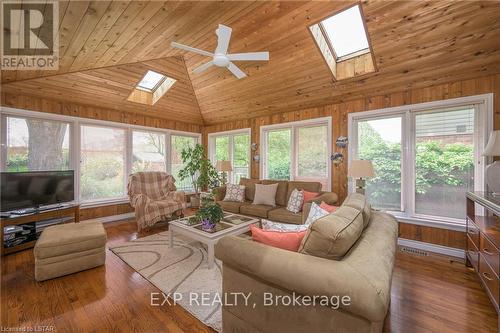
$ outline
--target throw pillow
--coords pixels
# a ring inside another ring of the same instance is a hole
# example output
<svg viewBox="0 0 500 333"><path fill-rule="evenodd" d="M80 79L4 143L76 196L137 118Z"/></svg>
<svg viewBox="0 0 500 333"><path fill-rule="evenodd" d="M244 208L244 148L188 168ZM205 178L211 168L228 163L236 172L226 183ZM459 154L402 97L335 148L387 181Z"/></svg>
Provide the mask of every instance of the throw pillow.
<svg viewBox="0 0 500 333"><path fill-rule="evenodd" d="M291 232L298 232L307 230L309 226L304 224L296 225L295 224L283 223L275 222L264 219L261 220L262 229L266 231L270 231Z"/></svg>
<svg viewBox="0 0 500 333"><path fill-rule="evenodd" d="M306 236L304 237L299 249L301 253L325 258L338 260L342 258L358 240L363 230L363 219L362 212L354 208L346 206L341 206L336 212L327 216L321 218L314 222L308 230Z"/></svg>
<svg viewBox="0 0 500 333"><path fill-rule="evenodd" d="M276 206L276 201L275 201L277 189L278 189L278 185L276 182L275 184L265 185L259 184L255 184L255 194L253 204L261 204L265 205Z"/></svg>
<svg viewBox="0 0 500 333"><path fill-rule="evenodd" d="M226 189L226 194L223 200L223 201L244 202L245 194L245 186L241 185L233 184L227 184Z"/></svg>
<svg viewBox="0 0 500 333"><path fill-rule="evenodd" d="M250 229L252 233L252 237L254 241L271 246L291 251L297 252L302 241L307 231L295 232L289 232L267 231L261 229L253 225L250 225Z"/></svg>
<svg viewBox="0 0 500 333"><path fill-rule="evenodd" d="M304 197L303 192L297 189L294 189L291 194L287 205L287 210L291 212L296 213L300 212L302 210L303 202Z"/></svg>
<svg viewBox="0 0 500 333"><path fill-rule="evenodd" d="M307 226L309 226L315 221L320 218L329 214L328 211L327 211L323 209L318 205L314 202L311 203L311 208L309 212L309 214L304 224Z"/></svg>
<svg viewBox="0 0 500 333"><path fill-rule="evenodd" d="M325 210L329 213L335 212L339 207L337 206L329 205L322 201L320 205L320 209L321 208Z"/></svg>
<svg viewBox="0 0 500 333"><path fill-rule="evenodd" d="M304 195L303 202L303 206L310 200L318 196L320 194L316 192L311 192L304 190L303 191L303 197Z"/></svg>

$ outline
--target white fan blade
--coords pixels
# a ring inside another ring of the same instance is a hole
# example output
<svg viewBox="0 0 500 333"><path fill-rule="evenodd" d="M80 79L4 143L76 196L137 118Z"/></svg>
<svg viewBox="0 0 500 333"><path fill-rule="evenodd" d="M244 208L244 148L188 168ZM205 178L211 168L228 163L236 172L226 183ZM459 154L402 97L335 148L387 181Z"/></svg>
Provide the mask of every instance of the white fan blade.
<svg viewBox="0 0 500 333"><path fill-rule="evenodd" d="M231 62L230 62L227 68L239 79L243 78L247 76L244 72Z"/></svg>
<svg viewBox="0 0 500 333"><path fill-rule="evenodd" d="M192 52L207 56L209 56L213 57L213 53L192 47L181 44L175 42L171 42L171 46L175 48L176 48Z"/></svg>
<svg viewBox="0 0 500 333"><path fill-rule="evenodd" d="M193 73L197 74L201 73L207 69L211 66L213 65L213 61L210 61L206 63L199 66L193 70Z"/></svg>
<svg viewBox="0 0 500 333"><path fill-rule="evenodd" d="M243 53L229 54L226 56L232 61L268 61L269 59L269 52L251 52L247 53Z"/></svg>
<svg viewBox="0 0 500 333"><path fill-rule="evenodd" d="M230 27L225 26L221 24L219 24L219 26L217 30L216 29L216 33L218 37L218 44L216 49L215 52L216 53L226 54L228 49L230 39L232 30Z"/></svg>

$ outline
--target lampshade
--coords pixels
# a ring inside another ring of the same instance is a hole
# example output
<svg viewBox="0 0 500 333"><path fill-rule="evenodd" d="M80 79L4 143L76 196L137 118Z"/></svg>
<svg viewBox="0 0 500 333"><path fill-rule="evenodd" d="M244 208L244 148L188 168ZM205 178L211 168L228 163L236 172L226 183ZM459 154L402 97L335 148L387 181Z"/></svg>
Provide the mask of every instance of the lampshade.
<svg viewBox="0 0 500 333"><path fill-rule="evenodd" d="M487 145L484 150L483 155L488 156L500 156L500 130L496 130L491 132Z"/></svg>
<svg viewBox="0 0 500 333"><path fill-rule="evenodd" d="M348 172L348 176L354 178L362 178L373 177L374 175L374 171L372 163L370 160L352 160Z"/></svg>
<svg viewBox="0 0 500 333"><path fill-rule="evenodd" d="M218 171L223 172L228 172L232 171L231 161L217 161L217 163L216 167Z"/></svg>

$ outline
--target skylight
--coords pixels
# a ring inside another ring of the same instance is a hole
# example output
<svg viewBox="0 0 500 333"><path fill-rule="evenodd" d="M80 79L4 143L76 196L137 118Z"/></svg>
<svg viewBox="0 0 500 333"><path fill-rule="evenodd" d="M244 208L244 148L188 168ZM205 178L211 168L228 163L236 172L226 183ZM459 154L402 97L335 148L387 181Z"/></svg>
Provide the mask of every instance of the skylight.
<svg viewBox="0 0 500 333"><path fill-rule="evenodd" d="M149 70L148 71L139 83L138 82L137 88L145 90L152 92L165 80L166 76L156 72Z"/></svg>
<svg viewBox="0 0 500 333"><path fill-rule="evenodd" d="M355 5L345 10L322 21L321 24L337 57L337 61L341 58L362 51L369 52L369 46L363 21L360 10L359 5Z"/></svg>

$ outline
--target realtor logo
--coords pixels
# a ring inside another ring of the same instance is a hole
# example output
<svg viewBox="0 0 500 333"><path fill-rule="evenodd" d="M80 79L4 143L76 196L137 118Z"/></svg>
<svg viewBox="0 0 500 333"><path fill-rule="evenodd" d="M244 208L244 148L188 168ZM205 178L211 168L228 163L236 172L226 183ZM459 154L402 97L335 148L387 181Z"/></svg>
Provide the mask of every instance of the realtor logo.
<svg viewBox="0 0 500 333"><path fill-rule="evenodd" d="M1 10L2 8L2 42L1 49L2 53L1 70L58 70L58 53L59 49L58 38L58 26L59 13L57 1L14 1L2 1Z"/></svg>

